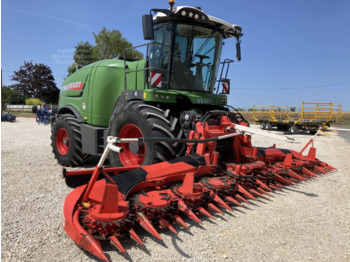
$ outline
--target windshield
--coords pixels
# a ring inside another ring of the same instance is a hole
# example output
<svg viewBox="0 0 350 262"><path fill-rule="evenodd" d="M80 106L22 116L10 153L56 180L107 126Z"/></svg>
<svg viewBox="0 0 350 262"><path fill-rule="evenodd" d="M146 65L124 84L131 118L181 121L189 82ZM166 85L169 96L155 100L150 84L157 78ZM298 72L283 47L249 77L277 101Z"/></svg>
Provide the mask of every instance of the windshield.
<svg viewBox="0 0 350 262"><path fill-rule="evenodd" d="M212 93L215 84L222 44L222 37L220 33L212 29L194 25L184 24L156 24L153 52L150 53L150 66L164 69L168 68L169 61L172 60L171 70L170 88L179 90L183 90L205 92ZM172 46L173 51L171 60L170 58L170 49L155 43L160 43ZM174 31L174 37L171 36Z"/></svg>

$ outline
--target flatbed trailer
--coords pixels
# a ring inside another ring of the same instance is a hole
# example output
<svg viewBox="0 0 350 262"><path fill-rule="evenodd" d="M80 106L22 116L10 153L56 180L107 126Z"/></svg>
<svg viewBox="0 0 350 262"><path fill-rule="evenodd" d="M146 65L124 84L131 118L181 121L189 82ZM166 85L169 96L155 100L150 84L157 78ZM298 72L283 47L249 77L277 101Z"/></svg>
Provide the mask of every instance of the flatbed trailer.
<svg viewBox="0 0 350 262"><path fill-rule="evenodd" d="M331 123L334 123L341 118L341 105L335 105L332 103L310 102L303 102L299 116L290 116L292 115L288 106L264 105L253 105L253 117L256 122L260 124L260 129L272 130L275 126L278 130L289 131L292 133L297 133L303 130L308 131L312 134L315 134L320 127L330 127Z"/></svg>

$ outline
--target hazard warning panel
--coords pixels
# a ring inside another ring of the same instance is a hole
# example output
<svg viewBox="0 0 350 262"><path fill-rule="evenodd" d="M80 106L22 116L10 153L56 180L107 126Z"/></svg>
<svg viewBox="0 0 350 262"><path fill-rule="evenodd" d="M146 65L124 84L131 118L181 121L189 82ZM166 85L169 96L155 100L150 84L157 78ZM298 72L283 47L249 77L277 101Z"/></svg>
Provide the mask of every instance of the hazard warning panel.
<svg viewBox="0 0 350 262"><path fill-rule="evenodd" d="M221 93L225 94L229 94L230 90L230 87L229 82L223 82L222 84L223 88L223 92Z"/></svg>
<svg viewBox="0 0 350 262"><path fill-rule="evenodd" d="M162 83L162 75L161 73L151 72L151 87L156 87L160 88Z"/></svg>

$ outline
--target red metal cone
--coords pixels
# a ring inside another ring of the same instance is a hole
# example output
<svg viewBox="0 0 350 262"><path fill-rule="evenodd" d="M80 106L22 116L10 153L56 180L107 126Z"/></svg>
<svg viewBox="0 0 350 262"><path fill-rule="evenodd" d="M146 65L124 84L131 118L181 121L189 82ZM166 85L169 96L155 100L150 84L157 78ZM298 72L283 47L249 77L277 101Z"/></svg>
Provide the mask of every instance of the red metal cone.
<svg viewBox="0 0 350 262"><path fill-rule="evenodd" d="M261 188L259 187L256 189L260 192L269 196L270 196L272 195Z"/></svg>
<svg viewBox="0 0 350 262"><path fill-rule="evenodd" d="M200 208L197 208L198 212L199 212L203 215L205 215L213 219L215 219L209 212L202 207L198 207Z"/></svg>
<svg viewBox="0 0 350 262"><path fill-rule="evenodd" d="M178 202L178 209L188 216L190 218L199 223L202 223L200 219L195 215L183 201L179 199Z"/></svg>
<svg viewBox="0 0 350 262"><path fill-rule="evenodd" d="M227 205L219 196L212 191L213 201L220 206L227 209L228 210L232 211L232 208Z"/></svg>
<svg viewBox="0 0 350 262"><path fill-rule="evenodd" d="M310 176L317 177L317 175L311 171L304 167L303 166L302 172L303 170L303 173Z"/></svg>
<svg viewBox="0 0 350 262"><path fill-rule="evenodd" d="M249 198L253 200L256 200L256 198L245 189L240 185L238 185L238 191L243 194Z"/></svg>
<svg viewBox="0 0 350 262"><path fill-rule="evenodd" d="M282 189L286 187L286 186L277 182L275 182L276 186L277 186Z"/></svg>
<svg viewBox="0 0 350 262"><path fill-rule="evenodd" d="M177 224L184 227L188 229L189 227L183 220L179 215L175 215L174 217Z"/></svg>
<svg viewBox="0 0 350 262"><path fill-rule="evenodd" d="M314 170L315 170L321 173L327 173L327 171L320 167L316 165L314 166Z"/></svg>
<svg viewBox="0 0 350 262"><path fill-rule="evenodd" d="M138 212L137 215L137 221L144 229L157 238L161 240L163 240L157 231L153 226L149 220L147 218L142 212Z"/></svg>
<svg viewBox="0 0 350 262"><path fill-rule="evenodd" d="M240 200L247 203L248 204L250 204L250 202L240 195L238 194L236 194L235 197Z"/></svg>
<svg viewBox="0 0 350 262"><path fill-rule="evenodd" d="M336 170L337 169L332 166L324 162L320 162L322 166L332 170Z"/></svg>
<svg viewBox="0 0 350 262"><path fill-rule="evenodd" d="M293 177L300 180L304 181L306 179L304 178L293 171L294 170L288 169L288 174Z"/></svg>
<svg viewBox="0 0 350 262"><path fill-rule="evenodd" d="M121 244L115 235L114 235L110 237L110 243L118 249L118 250L126 255L127 253L126 251Z"/></svg>
<svg viewBox="0 0 350 262"><path fill-rule="evenodd" d="M276 185L271 183L269 186L274 189L277 190L281 190L281 188Z"/></svg>
<svg viewBox="0 0 350 262"><path fill-rule="evenodd" d="M87 250L95 256L103 260L104 261L109 262L109 260L104 253L100 245L91 245L92 248L93 246L93 251L91 250ZM97 243L97 240L94 241Z"/></svg>
<svg viewBox="0 0 350 262"><path fill-rule="evenodd" d="M173 232L173 233L178 234L174 227L166 220L162 218L162 219L159 220L159 223L162 227L167 228Z"/></svg>
<svg viewBox="0 0 350 262"><path fill-rule="evenodd" d="M270 187L269 187L261 181L258 179L256 179L257 184L261 186L259 187L261 187L266 190L271 191L272 191Z"/></svg>
<svg viewBox="0 0 350 262"><path fill-rule="evenodd" d="M282 177L276 173L274 173L274 179L278 181L279 182L284 183L282 184L292 185L292 182L287 179L286 179Z"/></svg>
<svg viewBox="0 0 350 262"><path fill-rule="evenodd" d="M208 206L209 208L219 213L224 214L221 210L212 203L209 203Z"/></svg>
<svg viewBox="0 0 350 262"><path fill-rule="evenodd" d="M226 199L225 200L231 203L241 206L243 206L240 202L233 198L229 196L228 196L224 198Z"/></svg>
<svg viewBox="0 0 350 262"><path fill-rule="evenodd" d="M144 243L143 242L135 232L132 228L129 230L130 236L130 238L141 245L144 246Z"/></svg>
<svg viewBox="0 0 350 262"><path fill-rule="evenodd" d="M301 181L297 179L292 177L290 177L287 179L293 183L296 183Z"/></svg>
<svg viewBox="0 0 350 262"><path fill-rule="evenodd" d="M74 228L74 236L78 237L79 235L79 238L74 238L70 235L69 235L75 242L78 245L82 248L104 261L109 262L109 260L104 253L101 246L100 242L94 238L91 234L86 232L86 231L81 225L79 221L79 217L80 211L75 211L72 220L71 228ZM70 202L72 208L73 207L74 207L74 201ZM75 194L74 197L78 197L82 194ZM64 228L67 233L70 232Z"/></svg>
<svg viewBox="0 0 350 262"><path fill-rule="evenodd" d="M262 194L254 189L249 189L249 192L253 194L257 195L261 197L264 197Z"/></svg>

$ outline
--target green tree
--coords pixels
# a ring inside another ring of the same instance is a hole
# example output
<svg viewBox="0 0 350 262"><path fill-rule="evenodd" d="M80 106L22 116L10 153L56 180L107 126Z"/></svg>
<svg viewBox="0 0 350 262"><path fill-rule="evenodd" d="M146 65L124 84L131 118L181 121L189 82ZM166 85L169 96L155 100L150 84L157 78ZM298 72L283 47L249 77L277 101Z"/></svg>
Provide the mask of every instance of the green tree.
<svg viewBox="0 0 350 262"><path fill-rule="evenodd" d="M74 61L72 65L68 67L68 75L72 74L73 73L79 69L98 60L97 56L96 47L92 46L88 41L83 42L83 40L76 45L74 55L73 57Z"/></svg>
<svg viewBox="0 0 350 262"><path fill-rule="evenodd" d="M2 107L3 111L5 108L5 104L16 104L20 105L25 103L25 98L18 92L14 90L7 86L2 86L1 89L1 99Z"/></svg>
<svg viewBox="0 0 350 262"><path fill-rule="evenodd" d="M96 46L91 45L88 41L82 42L84 41L79 42L75 48L74 57L73 55L74 60L73 64L68 67L68 76L70 75L79 69L89 64L99 60L116 58L124 56L124 49L132 47L132 43L128 42L124 37L123 39L121 32L117 30L108 30L104 27L99 33L93 33L95 40ZM131 49L126 52L125 56L129 59L143 59L143 54L137 50Z"/></svg>
<svg viewBox="0 0 350 262"><path fill-rule="evenodd" d="M25 61L23 66L21 66L19 70L15 71L10 80L17 82L17 83L11 86L12 89L18 92L23 96L27 98L35 97L41 99L47 103L57 103L59 95L59 90L56 86L50 67L43 64L34 64L31 62L27 62Z"/></svg>
<svg viewBox="0 0 350 262"><path fill-rule="evenodd" d="M296 110L296 107L290 107L290 111L293 112L297 111Z"/></svg>
<svg viewBox="0 0 350 262"><path fill-rule="evenodd" d="M122 37L121 31L115 30L108 30L104 27L98 34L94 33L93 34L95 38L96 47L97 51L97 56L99 60L105 59L109 59L119 57L124 57L124 49L132 47L132 44ZM142 59L143 57L142 53L136 50L132 49L126 52L125 57L131 59Z"/></svg>

